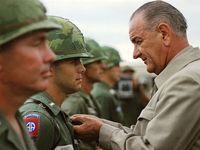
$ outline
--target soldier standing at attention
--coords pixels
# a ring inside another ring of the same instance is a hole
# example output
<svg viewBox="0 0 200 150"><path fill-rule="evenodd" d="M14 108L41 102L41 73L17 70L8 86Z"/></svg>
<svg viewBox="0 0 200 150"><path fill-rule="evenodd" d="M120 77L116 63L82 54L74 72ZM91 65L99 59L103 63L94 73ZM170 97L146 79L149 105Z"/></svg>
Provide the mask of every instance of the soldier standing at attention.
<svg viewBox="0 0 200 150"><path fill-rule="evenodd" d="M92 39L91 39L86 38L86 47L89 52L94 56L90 58L83 58L82 61L86 69L86 71L84 75L83 74L83 79L82 86L80 91L76 93L71 95L67 98L66 98L61 107L64 111L70 115L77 114L88 114L100 117L100 105L97 100L96 100L92 97L90 93L93 87L93 84L99 81L100 81L102 73L103 73L103 67L102 60L106 58L103 54L101 48L97 42ZM96 142L92 142L88 143L89 142L85 142L80 144L79 145L80 149L94 150L96 146Z"/></svg>
<svg viewBox="0 0 200 150"><path fill-rule="evenodd" d="M86 69L86 71L84 75L83 76L83 80L81 90L78 92L69 96L63 103L61 107L62 109L70 115L77 114L89 114L101 117L100 112L100 106L98 102L92 97L90 93L93 87L93 84L100 81L103 71L103 67L102 60L106 58L101 50L101 48L97 42L91 39L86 39L86 47L89 53L93 55L91 58L83 58L82 61Z"/></svg>
<svg viewBox="0 0 200 150"><path fill-rule="evenodd" d="M182 13L169 3L162 1L151 1L138 8L132 15L130 21L129 36L134 46L134 50L133 57L142 59L146 65L148 72L157 74L155 81L155 93L152 97L147 105L143 110L138 118L136 125L131 128L126 128L117 123L107 121L92 117L78 115L71 118L75 121L79 121L83 123L82 125L76 126L74 128L77 134L84 139L98 139L100 145L108 148L112 150L199 150L200 148L200 91L200 52L199 48L192 47L189 43L187 37L187 24L185 18Z"/></svg>
<svg viewBox="0 0 200 150"><path fill-rule="evenodd" d="M119 100L117 99L117 95L112 87L119 81L120 77L120 68L119 64L121 60L120 56L118 52L118 51L111 47L105 46L103 47L102 48L102 52L103 51L106 57L108 57L108 59L106 59L103 61L104 65L104 73L103 71L101 82L96 83L91 93L95 100L96 100L100 103L101 107L101 116L102 118L123 123L123 115L121 105L119 104Z"/></svg>
<svg viewBox="0 0 200 150"><path fill-rule="evenodd" d="M30 135L39 150L65 149L70 150L77 150L76 145L72 128L68 115L63 112L60 107L66 96L70 94L75 92L81 88L82 75L85 71L84 67L79 58L87 57L89 56L86 50L83 36L80 30L71 22L69 20L58 17L51 17L52 20L61 25L64 29L51 32L48 36L49 44L52 49L56 55L55 61L51 64L50 69L50 75L49 84L46 91L35 95L28 99L25 103L20 109L20 111L22 114Z"/></svg>
<svg viewBox="0 0 200 150"><path fill-rule="evenodd" d="M149 98L145 95L145 91L143 85L138 82L140 81L133 76L135 71L131 66L127 65L122 67L121 68L122 72L121 74L121 78L117 85L117 90L118 96L120 100L123 112L124 118L124 123L123 125L127 126L131 126L131 125L136 123L137 121L137 119L142 110L146 106L149 101Z"/></svg>
<svg viewBox="0 0 200 150"><path fill-rule="evenodd" d="M47 88L49 76L49 67L55 56L48 46L47 37L47 32L53 29L61 28L56 24L47 19L45 7L37 0L0 0L0 150L34 150L36 149L25 128L23 120L20 114L17 110L27 98L36 93L44 90Z"/></svg>

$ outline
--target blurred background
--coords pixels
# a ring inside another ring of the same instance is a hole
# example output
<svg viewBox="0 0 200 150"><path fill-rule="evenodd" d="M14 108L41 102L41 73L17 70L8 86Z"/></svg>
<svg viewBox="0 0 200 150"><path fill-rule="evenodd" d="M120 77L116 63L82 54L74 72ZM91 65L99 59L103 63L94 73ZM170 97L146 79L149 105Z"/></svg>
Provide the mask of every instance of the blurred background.
<svg viewBox="0 0 200 150"><path fill-rule="evenodd" d="M144 3L149 1L147 0L41 0L47 8L48 15L54 15L59 16L70 19L74 23L79 27L85 36L93 38L102 45L109 45L118 49L123 59L122 66L127 64L132 66L136 71L136 76L145 75L149 75L146 71L145 66L141 60L133 60L132 56L133 50L133 46L129 40L128 31L129 23L129 19L134 10ZM200 15L200 0L165 0L180 10L186 18L188 23L188 37L191 45L198 46L200 42L200 20L198 20L198 15Z"/></svg>

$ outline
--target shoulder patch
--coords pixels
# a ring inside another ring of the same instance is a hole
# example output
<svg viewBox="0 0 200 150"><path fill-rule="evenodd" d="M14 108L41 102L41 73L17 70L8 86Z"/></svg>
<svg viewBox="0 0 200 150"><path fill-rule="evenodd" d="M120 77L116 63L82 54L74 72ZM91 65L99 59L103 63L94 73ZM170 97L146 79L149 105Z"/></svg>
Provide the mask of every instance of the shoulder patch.
<svg viewBox="0 0 200 150"><path fill-rule="evenodd" d="M38 114L30 113L32 114L25 115L23 118L26 126L28 130L30 136L33 137L37 137L39 133L39 127L40 119Z"/></svg>

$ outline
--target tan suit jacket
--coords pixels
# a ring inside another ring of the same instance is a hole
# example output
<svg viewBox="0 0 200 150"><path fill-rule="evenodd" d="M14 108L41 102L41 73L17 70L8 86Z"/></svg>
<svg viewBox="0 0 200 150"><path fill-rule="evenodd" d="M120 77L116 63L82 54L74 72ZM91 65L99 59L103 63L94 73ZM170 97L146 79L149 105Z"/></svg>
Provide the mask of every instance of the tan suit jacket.
<svg viewBox="0 0 200 150"><path fill-rule="evenodd" d="M104 120L104 123L100 130L99 139L100 145L113 150L200 150L200 52L199 48L194 48L190 46L178 53L176 57L172 59L165 69L156 77L155 81L158 91L154 95L146 107L141 113L135 126L132 126L132 128L126 128L117 123L111 122Z"/></svg>

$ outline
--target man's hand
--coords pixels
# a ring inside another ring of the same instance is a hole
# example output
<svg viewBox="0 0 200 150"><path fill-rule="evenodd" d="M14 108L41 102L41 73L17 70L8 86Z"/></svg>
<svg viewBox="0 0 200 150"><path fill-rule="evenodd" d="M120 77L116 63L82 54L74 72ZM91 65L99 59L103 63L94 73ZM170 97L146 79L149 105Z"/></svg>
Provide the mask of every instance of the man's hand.
<svg viewBox="0 0 200 150"><path fill-rule="evenodd" d="M76 136L81 139L84 140L88 141L89 140L93 140L97 141L99 136L99 132L101 127L103 124L103 123L100 118L90 115L89 115L78 114L74 115L70 117L73 123L74 121L75 123L75 125L73 126Z"/></svg>

